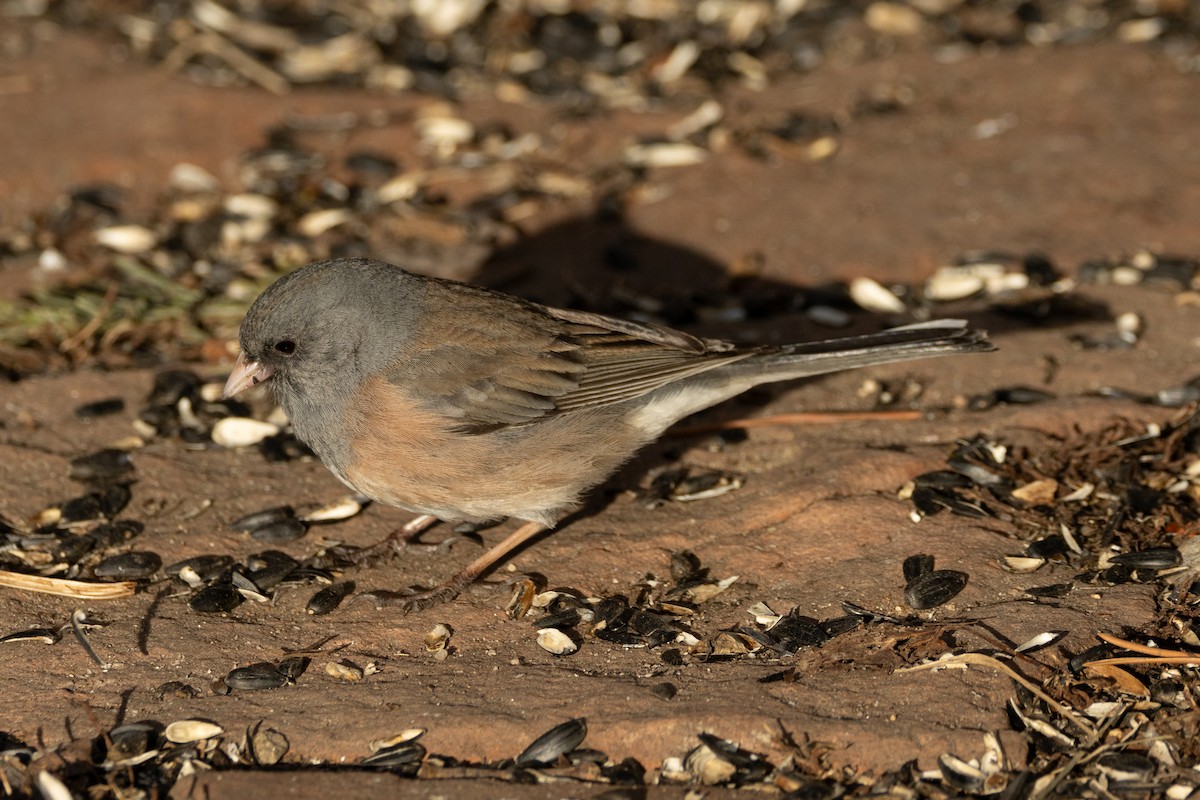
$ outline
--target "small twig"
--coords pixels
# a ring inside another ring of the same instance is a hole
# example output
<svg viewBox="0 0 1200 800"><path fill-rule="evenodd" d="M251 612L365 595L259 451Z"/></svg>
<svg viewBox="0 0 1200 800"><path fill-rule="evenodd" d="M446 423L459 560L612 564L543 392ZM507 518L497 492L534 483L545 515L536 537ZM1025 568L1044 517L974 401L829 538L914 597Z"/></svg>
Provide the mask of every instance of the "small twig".
<svg viewBox="0 0 1200 800"><path fill-rule="evenodd" d="M1071 707L1054 699L1038 686L995 658L979 653L963 653L933 662L909 667L898 668L895 672L910 672L934 669L951 664L960 663L989 667L1003 673L1027 689L1070 722L1090 736L1095 734L1095 727L1077 716Z"/></svg>
<svg viewBox="0 0 1200 800"><path fill-rule="evenodd" d="M69 353L88 340L100 328L115 302L119 288L117 282L113 281L108 285L99 307L88 322L74 334L61 342L59 346L60 352Z"/></svg>
<svg viewBox="0 0 1200 800"><path fill-rule="evenodd" d="M147 285L163 293L171 304L183 307L191 306L201 298L201 291L184 287L150 269L132 257L124 256L118 256L113 259L113 266L126 277L133 281Z"/></svg>
<svg viewBox="0 0 1200 800"><path fill-rule="evenodd" d="M169 71L179 71L193 56L201 54L209 54L222 60L232 69L247 79L274 94L282 96L290 92L291 85L286 78L253 58L236 45L213 31L199 32L181 42L163 59L162 64Z"/></svg>
<svg viewBox="0 0 1200 800"><path fill-rule="evenodd" d="M1050 774L1049 780L1034 793L1029 794L1030 800L1040 800L1049 796L1066 777L1090 754L1086 751L1081 750L1073 755L1067 763Z"/></svg>
<svg viewBox="0 0 1200 800"><path fill-rule="evenodd" d="M1115 657L1086 662L1082 666L1123 665L1170 665L1174 664L1200 666L1200 655L1193 656L1155 657Z"/></svg>
<svg viewBox="0 0 1200 800"><path fill-rule="evenodd" d="M1167 657L1200 658L1200 654L1140 644L1106 633L1097 633L1097 637L1108 643L1130 651L1146 655ZM1103 663L1099 661L1091 663Z"/></svg>
<svg viewBox="0 0 1200 800"><path fill-rule="evenodd" d="M71 620L71 624L72 630L76 638L87 653L97 665L106 670L109 666L100 658L91 645L82 626L86 621L86 613L81 609L77 609L72 613Z"/></svg>
<svg viewBox="0 0 1200 800"><path fill-rule="evenodd" d="M124 581L108 583L98 583L31 575L0 570L0 587L12 588L80 599L97 600L120 599L133 596L138 584L133 581Z"/></svg>

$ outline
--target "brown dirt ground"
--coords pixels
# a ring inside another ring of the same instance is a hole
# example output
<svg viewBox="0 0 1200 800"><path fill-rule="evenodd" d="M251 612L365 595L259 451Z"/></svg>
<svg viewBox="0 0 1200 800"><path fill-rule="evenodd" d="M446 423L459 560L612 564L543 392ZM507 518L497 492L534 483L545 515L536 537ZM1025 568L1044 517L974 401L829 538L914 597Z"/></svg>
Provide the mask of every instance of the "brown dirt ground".
<svg viewBox="0 0 1200 800"><path fill-rule="evenodd" d="M412 726L428 727L428 749L468 759L508 758L549 726L576 715L589 719L588 745L653 767L693 746L699 731L711 731L778 760L784 753L779 730L831 744L830 761L876 774L913 758L928 769L940 753L978 756L985 731L1006 730L1003 707L1013 688L1006 678L980 670L892 674L887 642L877 630L861 631L793 659L800 676L792 683L757 683L782 666L751 660L670 668L652 652L590 643L566 659L539 650L530 624L505 619L506 590L480 587L444 607L406 617L354 603L323 619L302 612L308 592L284 593L274 605L245 604L227 616L199 616L155 587L133 599L86 607L109 624L91 635L110 668L100 671L69 638L56 646L27 643L0 646L0 717L9 733L48 747L135 719L209 718L233 730L264 719L291 739L290 762L352 763L367 753L367 741ZM866 273L885 281L915 280L966 248L1041 249L1064 265L1147 246L1200 254L1200 154L1191 134L1200 127L1197 83L1148 50L1100 44L1072 49L1002 51L945 65L918 53L794 78L761 93L739 92L726 106L745 120L798 106L836 112L881 82L912 87L916 100L905 113L860 119L832 160L765 165L732 150L696 167L661 172L662 199L632 209L629 222L644 237L698 253L719 266L758 251L772 278L802 284ZM1155 389L1193 377L1200 318L1169 294L1129 288L1091 292L1113 310L1144 313L1148 333L1134 352L1080 352L1066 341L1079 328L997 331L998 354L874 369L879 379L916 376L928 384L927 407L948 406L956 395L1043 381L1042 355L1059 360L1052 404L949 414L921 421L753 429L744 443L716 448L710 439L676 439L657 446L614 480L618 490L634 487L670 448L684 448L683 462L746 473L746 488L722 498L649 510L624 490L606 507L520 552L512 565L593 593L626 590L649 572L665 575L669 551L690 547L716 575L742 578L703 610L705 630L746 623L753 602L835 617L842 599L885 611L902 610L901 560L920 551L972 576L967 589L950 605L926 613L931 619L981 618L1012 643L1047 629L1071 631L1062 647L1073 652L1094 643L1094 633L1145 626L1155 612L1151 590L1128 585L1077 593L1055 606L1021 602L1021 588L1068 579L1068 574L1011 575L997 568L997 556L1019 549L998 524L941 516L915 524L894 492L908 477L938 466L954 437L1096 427L1115 414L1162 421L1169 412L1079 396L1103 383ZM100 179L122 183L143 199L152 197L173 163L190 160L222 176L281 114L400 108L412 101L321 89L276 99L251 90L203 88L113 55L92 41L63 34L0 66L17 90L0 97L1 221L40 207L71 186ZM255 452L191 451L164 441L137 453L133 514L148 523L139 545L173 559L207 552L249 553L261 548L224 526L240 514L282 502L319 505L345 493L319 463L266 464ZM67 460L125 435L151 381L149 372L83 372L25 380L1 389L0 512L23 518L77 490L67 479ZM296 686L263 693L214 695L208 684L233 668L328 638L346 646L336 657L380 664L381 672L353 685L329 679L320 655ZM203 791L216 798L269 793L391 795L390 776L341 773L316 779L276 774L206 776ZM853 409L863 375L839 375L712 412L714 418L805 409ZM443 554L416 553L352 575L361 588L396 588L446 577L472 555L470 544ZM681 115L666 112L577 125L581 158L601 158L636 133L660 130ZM63 623L75 603L7 590L0 593L0 631ZM397 510L375 507L326 533L360 545L373 541L407 518ZM509 118L522 127L556 124L549 110L508 107L478 97L462 108L471 119ZM367 145L403 152L406 133L383 127L319 144L333 152ZM572 256L551 236L526 254L551 297L556 264ZM437 662L425 654L421 637L437 621L453 626L453 655ZM124 396L126 413L85 423L71 414L79 402ZM811 338L825 334L799 320L781 331L741 330L747 338ZM975 139L974 125L1009 114L1016 125L996 138ZM201 689L197 698L159 697L154 688L176 679ZM478 787L447 783L436 794L468 797ZM649 691L666 680L680 689L669 702ZM511 797L558 796L531 787L511 787ZM284 549L304 555L323 529ZM560 218L530 221L530 232L571 217L567 207ZM25 281L14 267L0 281Z"/></svg>

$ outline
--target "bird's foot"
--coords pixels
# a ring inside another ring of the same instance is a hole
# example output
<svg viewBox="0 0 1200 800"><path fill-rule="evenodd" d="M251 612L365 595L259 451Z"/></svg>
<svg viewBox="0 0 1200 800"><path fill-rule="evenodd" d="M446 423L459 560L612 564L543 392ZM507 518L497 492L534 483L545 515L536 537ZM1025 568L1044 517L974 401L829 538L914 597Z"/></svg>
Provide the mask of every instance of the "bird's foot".
<svg viewBox="0 0 1200 800"><path fill-rule="evenodd" d="M501 542L486 552L450 579L431 589L407 592L377 591L360 595L358 599L365 598L374 602L377 608L390 607L399 607L406 613L430 608L452 600L464 589L515 549L546 530L546 526L536 522L527 522L509 535Z"/></svg>
<svg viewBox="0 0 1200 800"><path fill-rule="evenodd" d="M378 563L387 558L398 554L414 544L419 535L437 523L437 519L429 515L422 515L415 518L373 545L357 549L348 555L349 565L362 566Z"/></svg>
<svg viewBox="0 0 1200 800"><path fill-rule="evenodd" d="M456 598L463 588L452 581L429 589L400 591L379 590L360 594L355 600L367 600L374 603L376 610L390 607L399 608L402 614L425 610L448 602Z"/></svg>

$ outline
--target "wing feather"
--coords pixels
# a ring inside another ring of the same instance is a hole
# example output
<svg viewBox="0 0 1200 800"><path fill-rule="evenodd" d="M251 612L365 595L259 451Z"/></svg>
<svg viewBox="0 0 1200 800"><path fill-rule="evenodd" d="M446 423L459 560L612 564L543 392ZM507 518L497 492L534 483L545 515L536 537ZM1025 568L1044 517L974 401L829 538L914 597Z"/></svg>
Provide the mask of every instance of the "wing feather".
<svg viewBox="0 0 1200 800"><path fill-rule="evenodd" d="M560 310L517 301L472 287L454 286L454 295L440 307L454 309L453 317L434 318L386 374L387 379L411 392L422 405L454 421L459 431L480 433L531 422L548 416L626 401L653 391L672 382L752 355L755 350L738 350L728 343L700 338L656 326L589 313ZM489 330L466 329L461 320L490 319ZM504 314L498 317L496 299L504 301ZM413 374L422 376L419 385L414 385Z"/></svg>

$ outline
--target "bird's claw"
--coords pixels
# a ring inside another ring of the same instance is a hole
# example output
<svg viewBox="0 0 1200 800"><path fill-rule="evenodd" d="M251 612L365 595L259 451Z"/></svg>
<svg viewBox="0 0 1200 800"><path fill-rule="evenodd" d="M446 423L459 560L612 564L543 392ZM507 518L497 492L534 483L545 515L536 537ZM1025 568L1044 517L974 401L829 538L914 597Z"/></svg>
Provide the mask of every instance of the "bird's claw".
<svg viewBox="0 0 1200 800"><path fill-rule="evenodd" d="M386 607L398 607L403 614L429 609L453 600L460 592L460 588L452 585L442 585L433 588L419 591L400 591L378 590L358 595L355 600L366 600L372 602L378 611Z"/></svg>
<svg viewBox="0 0 1200 800"><path fill-rule="evenodd" d="M348 555L347 561L351 566L369 566L377 564L397 555L407 548L408 542L401 539L389 537L375 544L356 549Z"/></svg>
<svg viewBox="0 0 1200 800"><path fill-rule="evenodd" d="M456 587L443 585L411 595L400 605L404 614L416 611L422 611L449 602L458 596L460 590Z"/></svg>
<svg viewBox="0 0 1200 800"><path fill-rule="evenodd" d="M350 564L361 566L380 562L387 558L396 556L412 546L419 546L433 551L438 545L428 545L418 542L418 536L438 522L434 517L423 515L412 520L382 540L372 545L358 549L350 555Z"/></svg>

